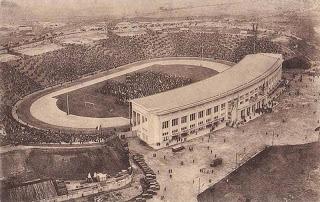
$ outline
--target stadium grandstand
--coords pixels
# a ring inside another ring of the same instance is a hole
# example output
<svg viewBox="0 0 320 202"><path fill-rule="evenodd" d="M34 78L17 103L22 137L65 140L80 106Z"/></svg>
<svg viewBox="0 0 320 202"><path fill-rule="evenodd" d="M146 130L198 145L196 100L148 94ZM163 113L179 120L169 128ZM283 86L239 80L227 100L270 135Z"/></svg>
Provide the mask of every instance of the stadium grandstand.
<svg viewBox="0 0 320 202"><path fill-rule="evenodd" d="M252 120L263 113L271 110L273 105L273 99L275 95L271 93L281 84L282 68L282 64L283 60L281 54L273 54L259 53L245 56L239 63L217 75L207 79L179 88L161 93L131 100L131 104L132 130L136 132L138 137L154 148L159 148L194 138L208 133L226 126L236 126L242 123Z"/></svg>

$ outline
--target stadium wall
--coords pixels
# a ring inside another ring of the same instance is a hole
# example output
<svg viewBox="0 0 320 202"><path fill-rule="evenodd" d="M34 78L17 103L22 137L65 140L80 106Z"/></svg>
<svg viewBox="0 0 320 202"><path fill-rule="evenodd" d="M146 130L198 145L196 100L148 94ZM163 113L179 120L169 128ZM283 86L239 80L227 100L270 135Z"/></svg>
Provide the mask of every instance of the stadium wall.
<svg viewBox="0 0 320 202"><path fill-rule="evenodd" d="M201 136L228 126L234 127L254 119L272 108L274 96L272 94L279 85L281 81L282 73L282 56L276 60L275 64L267 68L267 72L264 72L247 85L239 86L235 89L231 89L230 92L225 92L223 96L205 102L201 100L196 104L190 107L182 107L163 113L158 113L136 101L131 101L132 105L131 115L132 119L132 130L136 133L139 138L155 149L173 145ZM192 84L186 87L192 87ZM239 78L232 79L241 79L241 75Z"/></svg>

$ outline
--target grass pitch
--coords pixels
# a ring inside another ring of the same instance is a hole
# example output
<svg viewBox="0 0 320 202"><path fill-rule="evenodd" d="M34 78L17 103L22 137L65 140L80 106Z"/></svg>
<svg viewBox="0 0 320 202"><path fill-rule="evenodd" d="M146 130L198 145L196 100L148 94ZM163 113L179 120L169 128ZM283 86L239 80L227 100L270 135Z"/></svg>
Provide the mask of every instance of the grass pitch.
<svg viewBox="0 0 320 202"><path fill-rule="evenodd" d="M119 116L128 118L129 116L128 106L120 104L116 102L116 97L99 93L95 91L105 85L103 81L102 83L97 84L81 89L69 93L69 110L71 114L80 116L91 117L103 118L110 117L119 117ZM218 72L214 70L204 67L189 65L165 65L165 67L162 65L154 65L132 73L147 71L152 71L165 73L171 75L176 75L182 77L191 78L193 83L213 76L217 74ZM63 94L58 97L57 105L60 110L67 112L67 95ZM124 82L127 75L123 75L110 80L116 80L120 82Z"/></svg>

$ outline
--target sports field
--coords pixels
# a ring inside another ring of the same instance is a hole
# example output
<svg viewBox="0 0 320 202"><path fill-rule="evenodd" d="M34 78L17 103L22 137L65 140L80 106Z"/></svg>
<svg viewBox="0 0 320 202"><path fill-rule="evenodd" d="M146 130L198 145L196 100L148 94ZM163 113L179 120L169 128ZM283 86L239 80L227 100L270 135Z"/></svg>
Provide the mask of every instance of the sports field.
<svg viewBox="0 0 320 202"><path fill-rule="evenodd" d="M96 91L104 86L106 82L101 83L90 86L68 93L69 105L69 110L70 114L81 116L90 117L102 118L111 117L119 117L119 116L128 118L128 106L118 103L116 97L109 95L103 94ZM165 74L187 78L191 79L192 83L205 79L217 74L218 72L212 69L204 67L191 65L159 65L157 64L134 72L111 79L111 80L121 82L119 83L125 82L127 76L133 74L137 72L143 72L148 71L165 73ZM61 110L65 112L67 111L67 94L63 94L58 96L57 106Z"/></svg>
<svg viewBox="0 0 320 202"><path fill-rule="evenodd" d="M128 107L126 105L129 97L125 97L125 102L120 102L123 95L130 95L129 99L133 99L137 96L146 96L152 93L159 93L165 91L210 77L231 67L231 65L216 60L180 57L172 58L160 58L137 62L125 65L109 71L101 72L96 74L81 78L75 81L63 84L34 93L25 97L17 103L13 111L13 117L23 123L42 128L64 130L69 131L80 131L95 130L98 125L104 128L117 128L129 125L128 112ZM126 78L127 83L116 83L115 87L121 87L118 92L117 88L107 92L98 90L108 82L120 82L112 79L121 79L121 75L126 77L129 75L130 79ZM68 94L70 115L66 113L66 100ZM115 102L113 95L117 95L118 102ZM152 78L147 76L153 69ZM135 71L144 71L149 71L141 74ZM138 92L135 87L137 83L139 85ZM126 87L131 81L129 89ZM142 75L141 79L138 75ZM187 82L183 82L186 78ZM157 84L159 81L160 87ZM132 92L135 93L131 96ZM124 105L119 103L125 103Z"/></svg>

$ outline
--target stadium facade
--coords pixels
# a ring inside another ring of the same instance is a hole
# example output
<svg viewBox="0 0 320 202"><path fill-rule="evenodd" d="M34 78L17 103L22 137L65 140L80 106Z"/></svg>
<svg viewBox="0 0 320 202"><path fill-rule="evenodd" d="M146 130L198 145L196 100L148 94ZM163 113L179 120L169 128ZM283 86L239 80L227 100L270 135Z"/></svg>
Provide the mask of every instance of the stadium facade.
<svg viewBox="0 0 320 202"><path fill-rule="evenodd" d="M161 93L149 96L131 100L130 118L132 125L132 131L136 132L138 137L152 147L156 149L183 142L200 136L222 128L228 126L234 126L252 120L271 108L273 105L274 93L281 82L283 57L279 54L260 53L256 54L248 55L239 62L230 68L212 77L186 86Z"/></svg>

